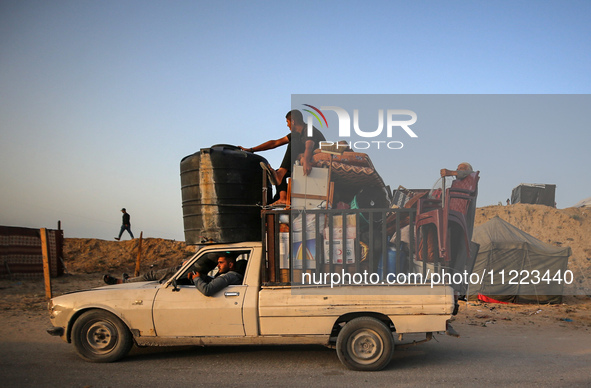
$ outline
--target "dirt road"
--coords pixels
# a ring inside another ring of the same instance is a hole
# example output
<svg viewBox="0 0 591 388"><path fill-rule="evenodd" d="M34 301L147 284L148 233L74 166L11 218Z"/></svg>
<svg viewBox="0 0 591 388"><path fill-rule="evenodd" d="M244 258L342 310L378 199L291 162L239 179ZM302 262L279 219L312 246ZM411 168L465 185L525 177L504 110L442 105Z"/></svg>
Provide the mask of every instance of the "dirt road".
<svg viewBox="0 0 591 388"><path fill-rule="evenodd" d="M391 363L384 371L371 373L355 372L345 369L338 360L335 351L321 347L300 346L294 347L238 347L134 349L130 355L121 362L110 364L88 364L77 357L73 346L45 333L50 321L43 311L5 311L0 312L0 373L3 387L142 387L198 386L216 384L220 386L329 386L348 387L371 386L432 386L444 384L448 386L557 386L582 387L591 385L591 336L588 326L569 326L567 322L551 325L539 325L509 321L490 321L475 323L468 319L460 319L453 325L461 334L460 339L438 334L433 341L404 350L396 351Z"/></svg>
<svg viewBox="0 0 591 388"><path fill-rule="evenodd" d="M339 361L334 350L321 347L238 347L133 349L131 354L120 362L111 364L91 364L78 359L73 346L47 334L45 330L50 326L42 282L0 280L0 384L7 387L142 387L199 386L213 384L238 387L313 386L357 387L362 386L476 386L591 386L591 297L566 298L566 303L558 305L504 305L463 302L452 326L461 334L460 339L437 334L432 341L404 350L396 350L391 364L383 371L370 373L348 371ZM103 285L100 273L61 277L53 280L55 295L68 291Z"/></svg>

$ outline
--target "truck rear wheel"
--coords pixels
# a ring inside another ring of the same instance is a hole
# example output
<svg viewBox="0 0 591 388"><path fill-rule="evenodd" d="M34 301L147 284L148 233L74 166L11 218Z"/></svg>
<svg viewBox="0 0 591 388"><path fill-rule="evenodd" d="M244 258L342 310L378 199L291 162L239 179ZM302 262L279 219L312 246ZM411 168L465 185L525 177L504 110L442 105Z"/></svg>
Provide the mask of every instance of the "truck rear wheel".
<svg viewBox="0 0 591 388"><path fill-rule="evenodd" d="M339 360L347 367L352 370L371 371L375 371L380 370L387 366L391 360L394 348L394 342L392 333L388 327L381 321L372 317L359 317L348 322L341 330L337 339L336 349Z"/></svg>
<svg viewBox="0 0 591 388"><path fill-rule="evenodd" d="M74 344L80 357L87 361L94 362L111 362L116 361L124 357L129 351L134 343L130 332L124 323L114 315L106 311L100 310L91 310L82 314L75 322L72 331L72 336Z"/></svg>

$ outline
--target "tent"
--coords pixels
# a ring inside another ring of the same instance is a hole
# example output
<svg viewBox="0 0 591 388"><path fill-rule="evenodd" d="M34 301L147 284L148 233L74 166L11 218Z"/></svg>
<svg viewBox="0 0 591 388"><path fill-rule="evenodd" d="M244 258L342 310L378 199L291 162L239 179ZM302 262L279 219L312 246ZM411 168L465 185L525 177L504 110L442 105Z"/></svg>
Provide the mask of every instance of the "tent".
<svg viewBox="0 0 591 388"><path fill-rule="evenodd" d="M591 197L584 199L580 201L576 204L573 206L576 208L587 207L591 207Z"/></svg>
<svg viewBox="0 0 591 388"><path fill-rule="evenodd" d="M555 247L547 244L537 239L498 217L496 217L474 229L473 241L479 244L480 248L472 272L480 275L485 274L482 284L470 284L468 293L470 299L475 299L481 295L500 301L518 303L561 303L564 283L553 280L557 273L563 280L571 251L570 247ZM491 280L491 270L493 275Z"/></svg>

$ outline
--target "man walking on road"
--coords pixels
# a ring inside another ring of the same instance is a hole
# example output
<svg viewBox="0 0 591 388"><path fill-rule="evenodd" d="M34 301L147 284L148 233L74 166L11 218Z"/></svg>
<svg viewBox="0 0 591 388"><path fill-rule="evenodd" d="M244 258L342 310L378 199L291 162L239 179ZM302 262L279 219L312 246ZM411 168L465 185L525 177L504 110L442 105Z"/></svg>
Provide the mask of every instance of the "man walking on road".
<svg viewBox="0 0 591 388"><path fill-rule="evenodd" d="M122 208L121 211L123 213L122 220L122 224L119 235L118 237L115 237L115 240L120 240L123 233L123 232L127 230L133 240L134 236L131 230L130 218L130 214L126 212L126 208Z"/></svg>

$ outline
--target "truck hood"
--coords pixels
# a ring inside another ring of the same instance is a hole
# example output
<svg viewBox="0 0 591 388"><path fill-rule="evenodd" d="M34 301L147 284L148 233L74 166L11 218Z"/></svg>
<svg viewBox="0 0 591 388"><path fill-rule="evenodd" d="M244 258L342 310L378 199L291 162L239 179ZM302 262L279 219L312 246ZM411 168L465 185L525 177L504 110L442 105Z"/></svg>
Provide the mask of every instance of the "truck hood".
<svg viewBox="0 0 591 388"><path fill-rule="evenodd" d="M161 286L157 281L147 282L128 283L99 287L86 290L82 290L54 297L48 302L48 308L53 326L67 328L77 312L90 309L100 309L113 313L121 319L131 328L136 328L146 331L153 329L151 322L151 310L154 298Z"/></svg>
<svg viewBox="0 0 591 388"><path fill-rule="evenodd" d="M83 292L96 291L102 291L125 290L136 290L143 289L158 288L161 284L157 281L148 281L146 282L135 282L119 284L98 287L79 290L67 292L61 295L69 295Z"/></svg>

